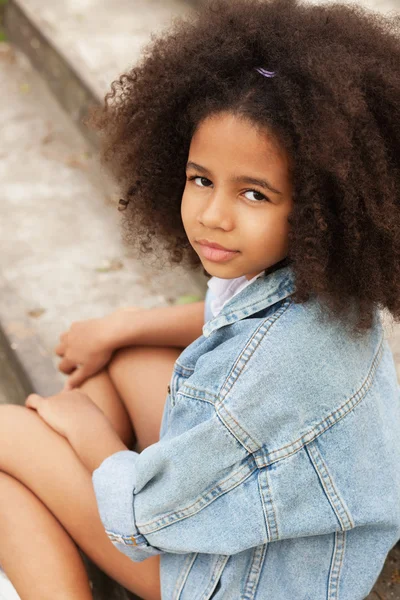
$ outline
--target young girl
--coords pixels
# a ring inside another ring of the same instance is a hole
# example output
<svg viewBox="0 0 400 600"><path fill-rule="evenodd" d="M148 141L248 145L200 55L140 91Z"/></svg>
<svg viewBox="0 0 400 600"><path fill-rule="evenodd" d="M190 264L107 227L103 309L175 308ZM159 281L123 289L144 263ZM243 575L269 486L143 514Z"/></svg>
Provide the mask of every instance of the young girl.
<svg viewBox="0 0 400 600"><path fill-rule="evenodd" d="M380 313L383 309L400 319L400 212L398 202L400 179L400 62L399 21L348 5L307 5L294 0L215 0L186 20L177 21L147 46L141 62L115 82L103 108L89 121L103 136L103 156L122 188L126 238L148 253L153 235L164 241L172 262L180 262L211 275L205 303L146 309L119 310L107 317L74 323L59 341L60 370L69 375L68 389L48 399L30 394L24 407L0 406L0 562L23 599L91 599L90 585L77 546L114 579L145 600L361 600L369 594L389 552L400 537L400 389Z"/></svg>

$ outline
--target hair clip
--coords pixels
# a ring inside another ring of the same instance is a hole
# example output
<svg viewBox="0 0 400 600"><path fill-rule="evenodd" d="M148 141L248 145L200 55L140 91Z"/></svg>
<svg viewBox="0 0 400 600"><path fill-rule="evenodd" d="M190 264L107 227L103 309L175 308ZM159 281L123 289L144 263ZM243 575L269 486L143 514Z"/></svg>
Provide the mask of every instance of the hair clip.
<svg viewBox="0 0 400 600"><path fill-rule="evenodd" d="M126 210L127 205L129 204L129 200L121 199L120 198L118 205L118 211L122 211Z"/></svg>
<svg viewBox="0 0 400 600"><path fill-rule="evenodd" d="M276 72L272 71L267 71L266 69L260 68L255 68L259 73L266 77L274 77L276 74Z"/></svg>

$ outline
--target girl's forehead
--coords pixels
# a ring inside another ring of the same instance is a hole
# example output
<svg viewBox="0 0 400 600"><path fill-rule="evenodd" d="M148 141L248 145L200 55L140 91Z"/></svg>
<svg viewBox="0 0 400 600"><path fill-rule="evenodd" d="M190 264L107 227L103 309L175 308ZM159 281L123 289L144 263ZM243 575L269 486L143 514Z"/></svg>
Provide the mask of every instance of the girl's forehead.
<svg viewBox="0 0 400 600"><path fill-rule="evenodd" d="M233 141L235 146L257 146L262 147L270 153L279 154L284 151L273 132L265 126L253 123L250 119L230 113L224 113L206 117L197 127L192 137L191 146L209 144L220 145L228 142L231 145Z"/></svg>
<svg viewBox="0 0 400 600"><path fill-rule="evenodd" d="M278 142L276 138L268 129L252 123L249 119L237 116L230 113L224 113L208 117L201 122L195 132L191 141L188 160L198 163L207 168L212 168L215 164L222 168L229 165L236 165L253 170L261 170L273 167L283 171L283 175L288 170L289 158L285 150Z"/></svg>

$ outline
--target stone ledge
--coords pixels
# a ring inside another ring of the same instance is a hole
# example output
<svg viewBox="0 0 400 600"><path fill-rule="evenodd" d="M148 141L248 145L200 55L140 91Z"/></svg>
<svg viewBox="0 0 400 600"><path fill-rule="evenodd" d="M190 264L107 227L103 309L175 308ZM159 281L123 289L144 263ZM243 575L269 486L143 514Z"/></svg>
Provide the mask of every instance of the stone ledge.
<svg viewBox="0 0 400 600"><path fill-rule="evenodd" d="M97 140L95 135L83 125L82 120L86 114L89 106L101 102L99 98L88 82L85 82L72 65L54 44L40 29L38 25L24 10L17 0L9 0L4 9L4 25L8 39L23 51L46 82L58 101L84 136L93 146L97 147Z"/></svg>

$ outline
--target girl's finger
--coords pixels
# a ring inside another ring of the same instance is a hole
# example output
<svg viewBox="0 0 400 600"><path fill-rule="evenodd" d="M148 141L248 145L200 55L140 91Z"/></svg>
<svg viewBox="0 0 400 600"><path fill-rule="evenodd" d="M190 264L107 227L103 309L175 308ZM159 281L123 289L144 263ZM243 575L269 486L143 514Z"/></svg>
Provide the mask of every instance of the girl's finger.
<svg viewBox="0 0 400 600"><path fill-rule="evenodd" d="M58 367L60 371L66 374L70 374L71 373L76 369L77 365L68 359L64 357L60 362Z"/></svg>
<svg viewBox="0 0 400 600"><path fill-rule="evenodd" d="M65 344L61 343L54 348L54 352L59 356L63 356L65 352Z"/></svg>
<svg viewBox="0 0 400 600"><path fill-rule="evenodd" d="M82 367L76 369L74 373L69 377L64 387L63 391L68 391L80 386L89 376L89 374L85 368L86 367Z"/></svg>
<svg viewBox="0 0 400 600"><path fill-rule="evenodd" d="M27 398L25 402L25 406L30 408L37 409L42 398L42 397L37 394L30 394Z"/></svg>

